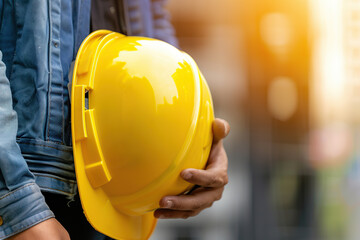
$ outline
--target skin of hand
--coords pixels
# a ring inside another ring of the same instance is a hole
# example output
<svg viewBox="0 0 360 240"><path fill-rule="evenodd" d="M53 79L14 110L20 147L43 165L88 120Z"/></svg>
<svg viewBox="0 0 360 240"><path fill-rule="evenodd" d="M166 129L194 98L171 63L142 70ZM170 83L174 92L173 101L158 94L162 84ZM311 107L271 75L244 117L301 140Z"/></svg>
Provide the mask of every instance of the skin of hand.
<svg viewBox="0 0 360 240"><path fill-rule="evenodd" d="M228 165L228 159L223 144L222 139L226 137L230 130L229 124L224 120L216 118L213 123L212 126L214 138L208 161L205 170L189 169L183 170L180 175L185 180L198 186L197 188L187 195L171 196L166 196L161 199L159 203L161 207L154 212L154 217L164 219L181 218L185 219L197 215L206 208L211 207L214 202L221 199L224 187L228 182L228 177L227 173Z"/></svg>
<svg viewBox="0 0 360 240"><path fill-rule="evenodd" d="M35 240L33 239L40 240L70 240L70 237L68 233L62 225L54 218L50 218L50 219L44 221L24 231L9 238L7 239L12 240Z"/></svg>

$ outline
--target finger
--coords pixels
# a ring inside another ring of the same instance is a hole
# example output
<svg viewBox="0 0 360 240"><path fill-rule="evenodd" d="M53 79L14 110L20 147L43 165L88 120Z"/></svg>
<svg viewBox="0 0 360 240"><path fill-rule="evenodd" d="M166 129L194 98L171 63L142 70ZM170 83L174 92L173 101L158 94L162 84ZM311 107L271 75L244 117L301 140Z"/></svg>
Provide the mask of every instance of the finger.
<svg viewBox="0 0 360 240"><path fill-rule="evenodd" d="M185 180L191 183L202 186L203 187L213 188L217 188L225 186L228 182L228 180L227 169L225 165L224 168L220 167L212 168L208 168L207 170L187 169L183 170L180 175Z"/></svg>
<svg viewBox="0 0 360 240"><path fill-rule="evenodd" d="M163 209L158 209L154 212L154 216L155 218L164 219L176 219L180 218L185 219L198 215L200 212L201 211L182 211Z"/></svg>
<svg viewBox="0 0 360 240"><path fill-rule="evenodd" d="M226 168L227 170L228 162L227 155L223 145L221 141L216 143L215 142L213 143L209 156L206 167L206 169L215 168Z"/></svg>
<svg viewBox="0 0 360 240"><path fill-rule="evenodd" d="M230 130L230 126L228 122L222 119L218 118L216 118L213 122L212 126L214 137L213 141L216 143L220 141L220 140L224 138L229 134Z"/></svg>
<svg viewBox="0 0 360 240"><path fill-rule="evenodd" d="M202 189L197 189L190 195L171 196L167 196L161 199L159 203L160 208L173 210L190 211L201 211L202 209L210 207L214 201L216 201L220 199L222 195L224 188L216 188L212 189L200 188Z"/></svg>

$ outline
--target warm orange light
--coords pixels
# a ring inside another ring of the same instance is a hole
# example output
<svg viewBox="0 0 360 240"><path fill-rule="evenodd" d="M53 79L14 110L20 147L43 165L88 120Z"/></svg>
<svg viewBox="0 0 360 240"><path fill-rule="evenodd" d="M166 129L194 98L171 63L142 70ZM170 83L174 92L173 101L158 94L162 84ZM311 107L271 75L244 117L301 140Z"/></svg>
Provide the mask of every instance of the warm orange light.
<svg viewBox="0 0 360 240"><path fill-rule="evenodd" d="M289 78L285 77L276 77L270 84L268 91L268 107L271 114L274 118L283 121L287 120L293 116L297 108L298 104L298 95L296 86L293 80Z"/></svg>

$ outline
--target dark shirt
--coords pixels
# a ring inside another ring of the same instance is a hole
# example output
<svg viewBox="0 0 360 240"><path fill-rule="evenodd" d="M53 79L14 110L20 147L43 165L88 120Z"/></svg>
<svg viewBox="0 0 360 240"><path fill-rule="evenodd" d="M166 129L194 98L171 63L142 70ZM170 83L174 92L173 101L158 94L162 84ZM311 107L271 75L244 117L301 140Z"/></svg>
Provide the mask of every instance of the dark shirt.
<svg viewBox="0 0 360 240"><path fill-rule="evenodd" d="M125 2L122 0L92 0L91 19L91 31L93 31L101 29L105 29L127 34L126 27L126 21L124 7Z"/></svg>

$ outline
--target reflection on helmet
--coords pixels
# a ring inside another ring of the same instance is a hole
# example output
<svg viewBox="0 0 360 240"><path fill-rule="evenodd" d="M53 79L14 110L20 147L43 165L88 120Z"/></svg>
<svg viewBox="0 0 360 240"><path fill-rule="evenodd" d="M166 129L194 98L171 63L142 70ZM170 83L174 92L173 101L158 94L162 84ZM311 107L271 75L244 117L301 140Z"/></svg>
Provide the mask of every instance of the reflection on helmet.
<svg viewBox="0 0 360 240"><path fill-rule="evenodd" d="M180 172L187 168L204 168L210 151L212 140L211 126L213 119L213 108L209 89L195 62L189 55L162 41L141 37L127 37L118 33L101 30L93 33L87 37L81 46L75 64L72 89L72 130L76 173L81 200L85 214L95 229L111 237L118 239L148 239L157 223L152 213L159 205L159 200L165 195L178 195L193 187L179 176ZM89 109L85 109L85 92L88 92Z"/></svg>

